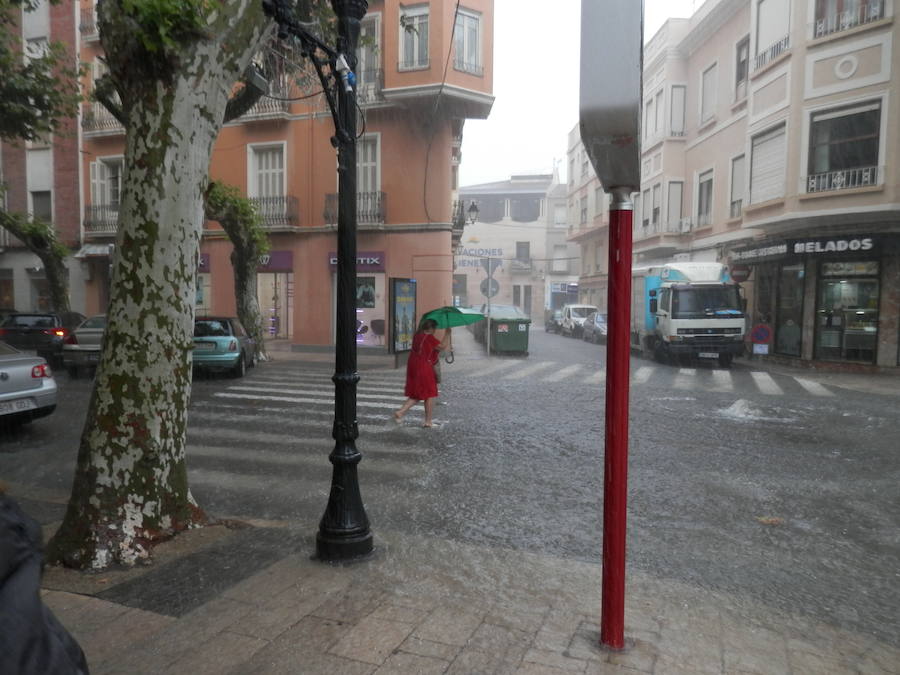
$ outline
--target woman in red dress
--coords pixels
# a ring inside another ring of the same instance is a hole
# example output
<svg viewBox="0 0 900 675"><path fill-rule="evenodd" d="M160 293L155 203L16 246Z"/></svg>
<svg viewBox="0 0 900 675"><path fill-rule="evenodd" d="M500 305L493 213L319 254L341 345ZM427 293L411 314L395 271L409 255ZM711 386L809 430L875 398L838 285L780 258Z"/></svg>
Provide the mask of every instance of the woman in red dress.
<svg viewBox="0 0 900 675"><path fill-rule="evenodd" d="M449 348L451 329L447 327L443 339L439 342L434 335L437 325L433 319L426 319L414 336L408 361L405 388L406 402L393 415L397 423L420 400L424 401L425 413L424 427L432 427L434 406L438 391L434 369L441 352Z"/></svg>

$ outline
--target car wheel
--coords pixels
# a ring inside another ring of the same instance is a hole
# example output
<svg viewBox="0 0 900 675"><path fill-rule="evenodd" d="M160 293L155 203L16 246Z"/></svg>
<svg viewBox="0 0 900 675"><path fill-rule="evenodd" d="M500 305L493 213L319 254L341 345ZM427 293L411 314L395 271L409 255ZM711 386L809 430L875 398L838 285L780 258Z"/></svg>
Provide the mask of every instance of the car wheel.
<svg viewBox="0 0 900 675"><path fill-rule="evenodd" d="M246 361L245 356L242 351L232 371L232 376L235 378L241 378L245 375L246 371Z"/></svg>
<svg viewBox="0 0 900 675"><path fill-rule="evenodd" d="M250 359L249 364L248 364L250 368L255 368L258 364L259 361L255 348Z"/></svg>

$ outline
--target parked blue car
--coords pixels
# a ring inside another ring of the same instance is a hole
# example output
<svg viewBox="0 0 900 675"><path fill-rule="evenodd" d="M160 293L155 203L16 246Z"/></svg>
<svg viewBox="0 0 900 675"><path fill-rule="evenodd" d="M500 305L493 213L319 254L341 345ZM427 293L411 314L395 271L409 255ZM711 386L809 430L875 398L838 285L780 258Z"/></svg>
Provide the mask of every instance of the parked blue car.
<svg viewBox="0 0 900 675"><path fill-rule="evenodd" d="M247 368L256 366L256 353L255 344L238 319L233 317L199 317L195 319L194 334L193 364L194 368L216 371L226 371L236 378L244 377Z"/></svg>

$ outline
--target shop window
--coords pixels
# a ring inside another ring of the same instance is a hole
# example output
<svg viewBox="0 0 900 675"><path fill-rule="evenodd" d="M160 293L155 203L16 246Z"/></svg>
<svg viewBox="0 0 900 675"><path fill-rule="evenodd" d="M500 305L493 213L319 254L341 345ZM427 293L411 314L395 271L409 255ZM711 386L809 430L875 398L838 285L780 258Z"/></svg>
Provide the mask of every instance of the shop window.
<svg viewBox="0 0 900 675"><path fill-rule="evenodd" d="M776 312L776 330L775 349L776 353L792 356L801 356L802 334L802 319L804 284L805 271L803 263L782 266L778 280L778 300Z"/></svg>
<svg viewBox="0 0 900 675"><path fill-rule="evenodd" d="M837 360L873 363L876 356L879 296L878 263L874 261L859 262L824 262L821 267L816 312L816 359Z"/></svg>
<svg viewBox="0 0 900 675"><path fill-rule="evenodd" d="M881 105L878 101L813 114L811 119L807 184L807 192L819 192L875 185L879 183L879 152L881 113Z"/></svg>

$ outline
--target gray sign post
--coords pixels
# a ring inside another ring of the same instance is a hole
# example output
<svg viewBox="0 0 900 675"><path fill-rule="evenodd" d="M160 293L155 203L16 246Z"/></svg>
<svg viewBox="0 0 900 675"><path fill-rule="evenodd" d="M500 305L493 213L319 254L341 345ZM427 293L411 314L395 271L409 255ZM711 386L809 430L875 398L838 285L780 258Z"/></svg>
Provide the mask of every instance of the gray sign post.
<svg viewBox="0 0 900 675"><path fill-rule="evenodd" d="M600 644L606 649L624 650L624 602L628 444L631 275L633 204L630 194L640 190L640 120L642 89L642 44L643 2L617 0L582 0L581 45L580 123L582 140L605 191L611 195L609 234L607 373L605 421L603 553Z"/></svg>

